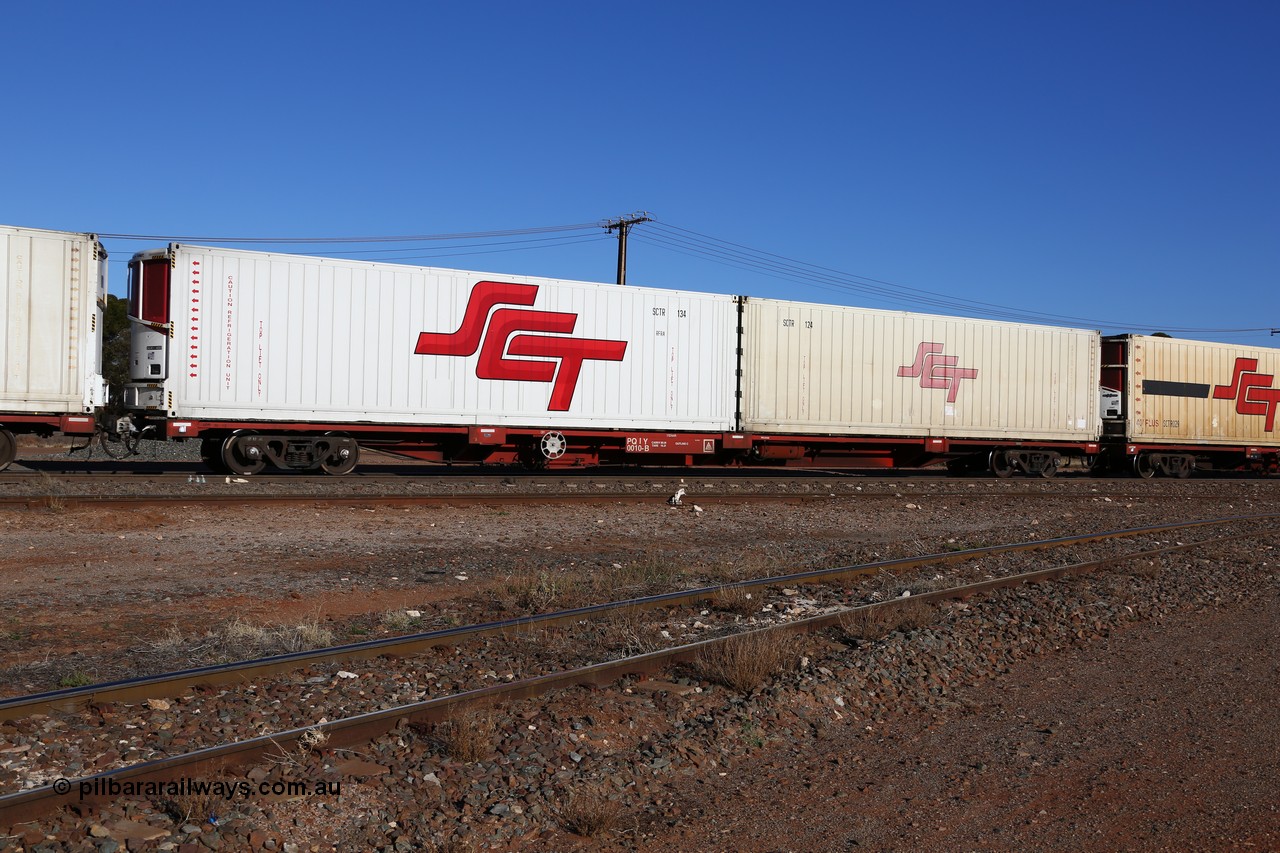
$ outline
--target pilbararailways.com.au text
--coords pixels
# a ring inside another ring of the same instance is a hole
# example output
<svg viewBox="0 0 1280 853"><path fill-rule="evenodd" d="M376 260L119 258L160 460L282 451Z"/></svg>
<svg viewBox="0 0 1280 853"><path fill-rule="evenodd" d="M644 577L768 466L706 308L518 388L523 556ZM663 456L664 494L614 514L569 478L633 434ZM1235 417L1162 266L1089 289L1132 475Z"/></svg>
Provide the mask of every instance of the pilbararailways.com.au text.
<svg viewBox="0 0 1280 853"><path fill-rule="evenodd" d="M294 781L264 781L256 784L246 780L210 781L185 778L171 781L117 780L113 778L84 779L76 783L81 801L88 797L100 798L135 797L144 798L194 796L211 797L227 801L237 799L246 800L252 796L340 796L342 783L338 780ZM59 794L69 793L73 784L70 780L59 778L53 784L54 791Z"/></svg>

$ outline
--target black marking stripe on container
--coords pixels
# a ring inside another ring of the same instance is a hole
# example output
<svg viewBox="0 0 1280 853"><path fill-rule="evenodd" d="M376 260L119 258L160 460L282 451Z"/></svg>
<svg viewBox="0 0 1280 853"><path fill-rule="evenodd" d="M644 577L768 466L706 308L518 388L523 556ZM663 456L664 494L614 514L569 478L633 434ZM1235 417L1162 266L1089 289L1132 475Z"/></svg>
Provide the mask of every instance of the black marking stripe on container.
<svg viewBox="0 0 1280 853"><path fill-rule="evenodd" d="M1153 380L1143 380L1142 391L1143 395L1201 398L1208 398L1211 386L1207 384Z"/></svg>

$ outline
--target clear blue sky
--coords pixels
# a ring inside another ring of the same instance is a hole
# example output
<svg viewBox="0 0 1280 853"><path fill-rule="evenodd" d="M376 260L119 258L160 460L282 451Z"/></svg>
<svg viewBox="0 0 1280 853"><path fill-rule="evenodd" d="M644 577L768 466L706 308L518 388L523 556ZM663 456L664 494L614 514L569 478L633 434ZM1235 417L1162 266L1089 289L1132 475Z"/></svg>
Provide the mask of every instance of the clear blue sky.
<svg viewBox="0 0 1280 853"><path fill-rule="evenodd" d="M1109 332L1280 326L1280 2L396 3L232 3L15 3L4 10L1 224L180 237L291 237L456 234L592 223L647 209L659 222L637 226L629 248L629 283L898 309L979 315L965 300ZM398 244L256 246L325 254L362 251L365 258L612 282L617 244L602 228L522 236ZM122 292L127 255L162 241L107 239L114 292ZM1175 335L1280 346L1263 333L1179 332Z"/></svg>

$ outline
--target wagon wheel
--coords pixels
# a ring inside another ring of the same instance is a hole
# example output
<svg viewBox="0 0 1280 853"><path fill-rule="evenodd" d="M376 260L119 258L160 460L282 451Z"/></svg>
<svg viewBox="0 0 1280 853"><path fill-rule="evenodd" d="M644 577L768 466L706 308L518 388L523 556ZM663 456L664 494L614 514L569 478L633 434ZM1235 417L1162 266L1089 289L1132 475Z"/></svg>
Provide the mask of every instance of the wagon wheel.
<svg viewBox="0 0 1280 853"><path fill-rule="evenodd" d="M265 467L266 461L257 447L248 444L247 439L255 434L251 432L238 432L226 438L222 444L221 453L221 459L227 470L231 473L244 476L251 475L259 472Z"/></svg>
<svg viewBox="0 0 1280 853"><path fill-rule="evenodd" d="M1191 477L1195 467L1194 457L1185 456L1181 458L1180 463L1176 468L1175 475L1178 479L1187 479Z"/></svg>
<svg viewBox="0 0 1280 853"><path fill-rule="evenodd" d="M562 433L555 431L549 431L542 436L540 444L541 451L544 457L548 460L554 460L563 456L567 448L567 442Z"/></svg>
<svg viewBox="0 0 1280 853"><path fill-rule="evenodd" d="M1003 450L997 449L990 452L989 465L990 469L995 476L1002 479L1006 479L1012 476L1014 472L1014 467L1008 456L1007 452Z"/></svg>
<svg viewBox="0 0 1280 853"><path fill-rule="evenodd" d="M334 448L320 463L320 468L327 474L337 476L345 475L355 468L359 460L359 446L353 443L347 447L344 442L343 446ZM347 438L342 433L327 433L330 438Z"/></svg>
<svg viewBox="0 0 1280 853"><path fill-rule="evenodd" d="M7 430L0 429L0 470L4 470L13 461L16 456L16 440L13 434Z"/></svg>
<svg viewBox="0 0 1280 853"><path fill-rule="evenodd" d="M1155 476L1157 469L1149 454L1145 453L1140 453L1134 457L1133 468L1136 475L1144 479L1150 479Z"/></svg>

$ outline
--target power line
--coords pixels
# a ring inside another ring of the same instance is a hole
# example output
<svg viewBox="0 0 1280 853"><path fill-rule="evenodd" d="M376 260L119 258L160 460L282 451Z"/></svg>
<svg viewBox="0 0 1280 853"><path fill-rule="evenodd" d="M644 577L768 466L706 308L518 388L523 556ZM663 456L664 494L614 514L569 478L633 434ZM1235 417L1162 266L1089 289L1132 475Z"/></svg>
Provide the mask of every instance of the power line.
<svg viewBox="0 0 1280 853"><path fill-rule="evenodd" d="M593 235L564 241L556 246L524 246L513 248L506 248L465 252L448 252L439 254L398 256L379 259L385 261L414 260L430 260L438 258L494 254L517 251L524 251L548 248L555 248L559 246L591 242L599 242L610 239L602 235Z"/></svg>
<svg viewBox="0 0 1280 853"><path fill-rule="evenodd" d="M681 240L682 232L696 236L682 239L682 243L702 255L704 248L713 256L732 258L746 264L748 268L770 270L789 280L802 282L821 281L833 286L826 288L873 295L900 304L904 302L936 308L973 312L1014 320L1068 320L1084 323L1095 322L1085 318L1069 317L970 300L831 269L692 232L673 226L668 226L676 240Z"/></svg>
<svg viewBox="0 0 1280 853"><path fill-rule="evenodd" d="M562 245L591 240L596 241L608 239L602 235L596 234L587 235L567 234L561 236L534 238L523 240L506 240L481 243L485 246L519 246L509 251L517 251L525 249L554 248L550 245L522 245L526 244L555 244ZM401 246L391 249L371 249L336 251L326 252L326 255L339 256L356 256L390 254L421 249L425 251L432 251L461 248L466 244L446 245L437 246L409 247Z"/></svg>
<svg viewBox="0 0 1280 853"><path fill-rule="evenodd" d="M963 300L943 297L937 298L925 298L904 296L899 289L851 282L848 275L822 272L822 268L808 267L801 262L791 264L754 260L747 256L737 256L713 249L709 251L699 248L696 243L664 238L649 234L636 234L636 239L665 247L682 254L706 257L720 263L782 280L793 281L823 290L848 293L853 292L871 296L891 304L907 302L939 310L948 310L974 313L979 310L974 304ZM1042 323L1056 318L1054 316L1012 309L987 308L982 310L982 314L1013 320L1028 320L1033 317ZM692 250L683 251L679 246Z"/></svg>
<svg viewBox="0 0 1280 853"><path fill-rule="evenodd" d="M339 252L326 252L322 255L302 253L304 257L315 257L347 256L360 261L360 255L368 255L412 251L417 248L430 253L422 254L394 255L387 257L377 257L376 262L391 262L409 260L430 260L438 258L478 255L545 249L590 242L597 243L611 239L607 236L600 234L574 235L525 241L502 241L495 243L482 243L478 246L504 246L504 248L480 249L469 251L452 252L446 250L464 248L462 245L446 245L430 247L406 247L382 250L362 250ZM109 263L129 264L128 256L112 258ZM511 244L537 243L540 245L512 245Z"/></svg>
<svg viewBox="0 0 1280 853"><path fill-rule="evenodd" d="M844 272L744 246L670 225L666 226L674 234L695 235L684 239L710 246L732 247L721 251L737 252L746 258L756 257L759 263L778 269L787 269L842 282L850 287L901 299L904 291L921 294L920 302L948 307L978 306L1003 311L1018 311L1006 306L1000 306L906 286L865 276ZM1039 312L1018 312L1019 316L1034 315Z"/></svg>
<svg viewBox="0 0 1280 853"><path fill-rule="evenodd" d="M599 222L480 232L464 232L444 234L346 237L230 237L159 235L115 233L98 233L99 238L163 241L167 242L271 244L284 245L401 242L488 238L571 231L595 230L601 226Z"/></svg>
<svg viewBox="0 0 1280 853"><path fill-rule="evenodd" d="M654 224L661 234L638 230L634 236L643 242L649 242L679 253L698 256L715 262L787 280L805 283L821 289L860 293L891 302L921 305L1016 321L1067 323L1109 328L1158 328L1168 332L1233 334L1270 331L1270 328L1220 328L1169 326L1157 323L1131 323L1055 314L966 299L828 268L724 240L656 220Z"/></svg>
<svg viewBox="0 0 1280 853"><path fill-rule="evenodd" d="M633 225L651 222L651 228L635 230L631 235L641 242L675 253L698 258L767 277L794 282L825 291L857 294L887 305L914 305L933 310L1019 322L1052 323L1114 329L1151 328L1169 332L1230 334L1266 332L1280 335L1280 328L1210 328L1113 321L1044 312L964 298L826 267L672 225L638 213L629 218L583 223L476 232L461 232L441 234L309 237L225 237L98 233L100 238L127 240L226 244L329 245L458 241L484 241L473 251L448 252L465 246L451 245L329 251L329 255L372 256L421 250L430 254L397 254L382 261L420 260L529 250L592 242L608 238L581 233L602 228L619 231L619 283L625 282L626 238ZM554 233L562 236L523 240L498 240L507 237L526 237Z"/></svg>

